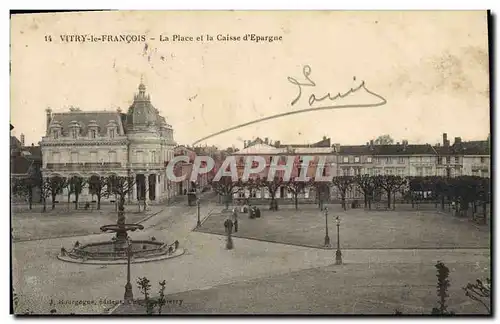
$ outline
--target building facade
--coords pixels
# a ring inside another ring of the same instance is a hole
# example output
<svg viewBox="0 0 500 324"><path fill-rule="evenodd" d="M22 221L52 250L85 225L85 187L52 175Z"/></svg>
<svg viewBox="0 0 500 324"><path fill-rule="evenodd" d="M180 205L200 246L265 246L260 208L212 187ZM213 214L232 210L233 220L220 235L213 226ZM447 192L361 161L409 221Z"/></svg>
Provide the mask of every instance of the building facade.
<svg viewBox="0 0 500 324"><path fill-rule="evenodd" d="M43 160L42 177L53 177L57 176L65 178L76 176L88 179L95 177L106 177L112 175L133 177L135 183L129 195L129 201L146 200L153 202L159 202L170 197L174 194L166 175L166 169L164 161L168 161L173 157L175 144L172 127L152 104L150 97L146 92L146 86L141 83L135 96L133 103L125 114L120 109L113 111L82 111L77 108L70 108L70 112L54 113L49 109L46 110L47 125L46 136L42 137L41 145ZM92 194L87 186L81 194L81 201L93 199ZM67 188L61 196L67 196Z"/></svg>

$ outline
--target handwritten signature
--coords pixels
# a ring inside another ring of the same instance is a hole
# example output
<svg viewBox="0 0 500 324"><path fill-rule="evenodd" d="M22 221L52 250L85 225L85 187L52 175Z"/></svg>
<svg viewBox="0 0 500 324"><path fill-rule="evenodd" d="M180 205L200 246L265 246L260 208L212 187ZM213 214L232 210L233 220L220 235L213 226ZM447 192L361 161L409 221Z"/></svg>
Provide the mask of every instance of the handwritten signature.
<svg viewBox="0 0 500 324"><path fill-rule="evenodd" d="M385 98L378 94L369 90L366 86L365 81L362 81L359 86L341 94L340 91L337 95L333 96L329 93L319 98L314 94L310 94L308 101L310 108L295 110L261 118L222 130L204 137L196 141L192 144L193 146L201 142L216 136L244 127L266 121L291 115L315 111L352 108L361 108L378 107L386 104L387 102ZM350 95L357 92L362 89L367 93L379 99L379 101L375 103L361 104L344 104L342 105L336 104L325 106L315 107L311 107L314 103L323 101L328 99L331 102L335 101L340 98L345 98ZM303 67L303 75L306 81L301 83L294 78L288 76L287 80L298 87L298 95L291 103L292 106L298 102L302 95L302 87L315 87L316 83L310 77L312 70L308 64Z"/></svg>
<svg viewBox="0 0 500 324"><path fill-rule="evenodd" d="M352 88L348 91L342 94L340 92L333 97L328 93L322 97L317 98L315 94L311 94L308 101L310 107L316 102L320 102L326 100L334 101L340 98L345 98L351 94L363 89L370 94L382 100L382 104L386 104L386 100L381 96L367 89L363 80L360 85L354 89ZM298 82L295 78L289 77L287 78L289 82L297 86L299 91L297 97L290 103L293 107L301 97L302 93L302 86L315 87L316 84L310 77L312 71L310 65L305 65L303 68L303 74L307 82L303 83ZM370 104L370 106L379 106L380 104L373 105L375 104ZM356 77L354 77L354 81L356 81ZM355 106L360 106L359 104Z"/></svg>

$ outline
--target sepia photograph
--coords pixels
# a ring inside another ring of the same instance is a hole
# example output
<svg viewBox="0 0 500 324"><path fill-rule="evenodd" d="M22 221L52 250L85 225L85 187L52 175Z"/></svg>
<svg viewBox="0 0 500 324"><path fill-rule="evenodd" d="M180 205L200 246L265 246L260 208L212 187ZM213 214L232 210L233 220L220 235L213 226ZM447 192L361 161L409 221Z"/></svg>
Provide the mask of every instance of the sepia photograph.
<svg viewBox="0 0 500 324"><path fill-rule="evenodd" d="M104 10L98 11L10 12L10 225L11 313L17 316L42 315L141 315L145 316L224 315L492 316L492 203L491 50L492 16L490 11L347 11L321 10L299 11Z"/></svg>

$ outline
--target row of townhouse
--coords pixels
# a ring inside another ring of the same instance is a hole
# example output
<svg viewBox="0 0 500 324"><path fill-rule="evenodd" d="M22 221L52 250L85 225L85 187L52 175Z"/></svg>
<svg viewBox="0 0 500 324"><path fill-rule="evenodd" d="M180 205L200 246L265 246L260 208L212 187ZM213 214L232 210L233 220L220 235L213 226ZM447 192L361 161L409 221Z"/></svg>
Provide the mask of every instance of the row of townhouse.
<svg viewBox="0 0 500 324"><path fill-rule="evenodd" d="M245 141L244 149L233 154L237 159L239 176L243 171L243 163L245 156L253 156L257 155L265 157L267 165L260 177L266 176L269 168L269 164L271 156L283 156L283 162L285 156L295 156L295 160L299 161L301 156L309 155L314 157L313 161L308 169L307 177L312 177L320 174L317 170L320 156L325 163L322 167L322 175L337 176L376 175L419 176L436 176L455 177L463 175L490 177L490 140L463 142L460 137L456 137L452 145L448 139L446 132L443 136L443 142L433 146L429 144L410 144L405 140L400 143L388 145L375 145L373 140L363 145L349 145L331 144L329 138L324 137L322 141L308 145L283 145L278 141L271 143L268 138L263 140L259 138L253 141ZM234 197L269 198L269 193L263 188L252 193L248 189L238 193ZM292 198L292 193L283 185L276 194L276 198ZM354 185L346 196L351 199L361 198L361 193ZM300 197L307 198L315 196L314 188L305 188ZM329 196L338 198L338 191L332 186ZM299 170L294 166L292 177L298 176Z"/></svg>

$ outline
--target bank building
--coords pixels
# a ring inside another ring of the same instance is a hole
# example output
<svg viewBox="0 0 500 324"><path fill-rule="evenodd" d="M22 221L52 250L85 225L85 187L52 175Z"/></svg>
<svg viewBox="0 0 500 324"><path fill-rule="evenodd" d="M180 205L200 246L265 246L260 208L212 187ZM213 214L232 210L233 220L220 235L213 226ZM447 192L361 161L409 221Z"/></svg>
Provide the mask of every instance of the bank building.
<svg viewBox="0 0 500 324"><path fill-rule="evenodd" d="M152 104L150 96L146 92L146 86L141 82L132 104L125 114L119 109L115 111L83 111L78 108L71 108L66 112L52 112L49 107L46 111L46 133L41 142L43 160L42 177L60 177L69 178L76 176L89 180L93 177L130 176L136 180L128 199L135 201L144 199L152 203L158 203L172 198L175 193L174 186L167 177L165 163L173 158L175 142L173 136L173 128ZM80 202L95 200L87 184L78 198ZM62 203L68 198L67 188L56 199ZM114 197L103 197L101 201L114 200Z"/></svg>

